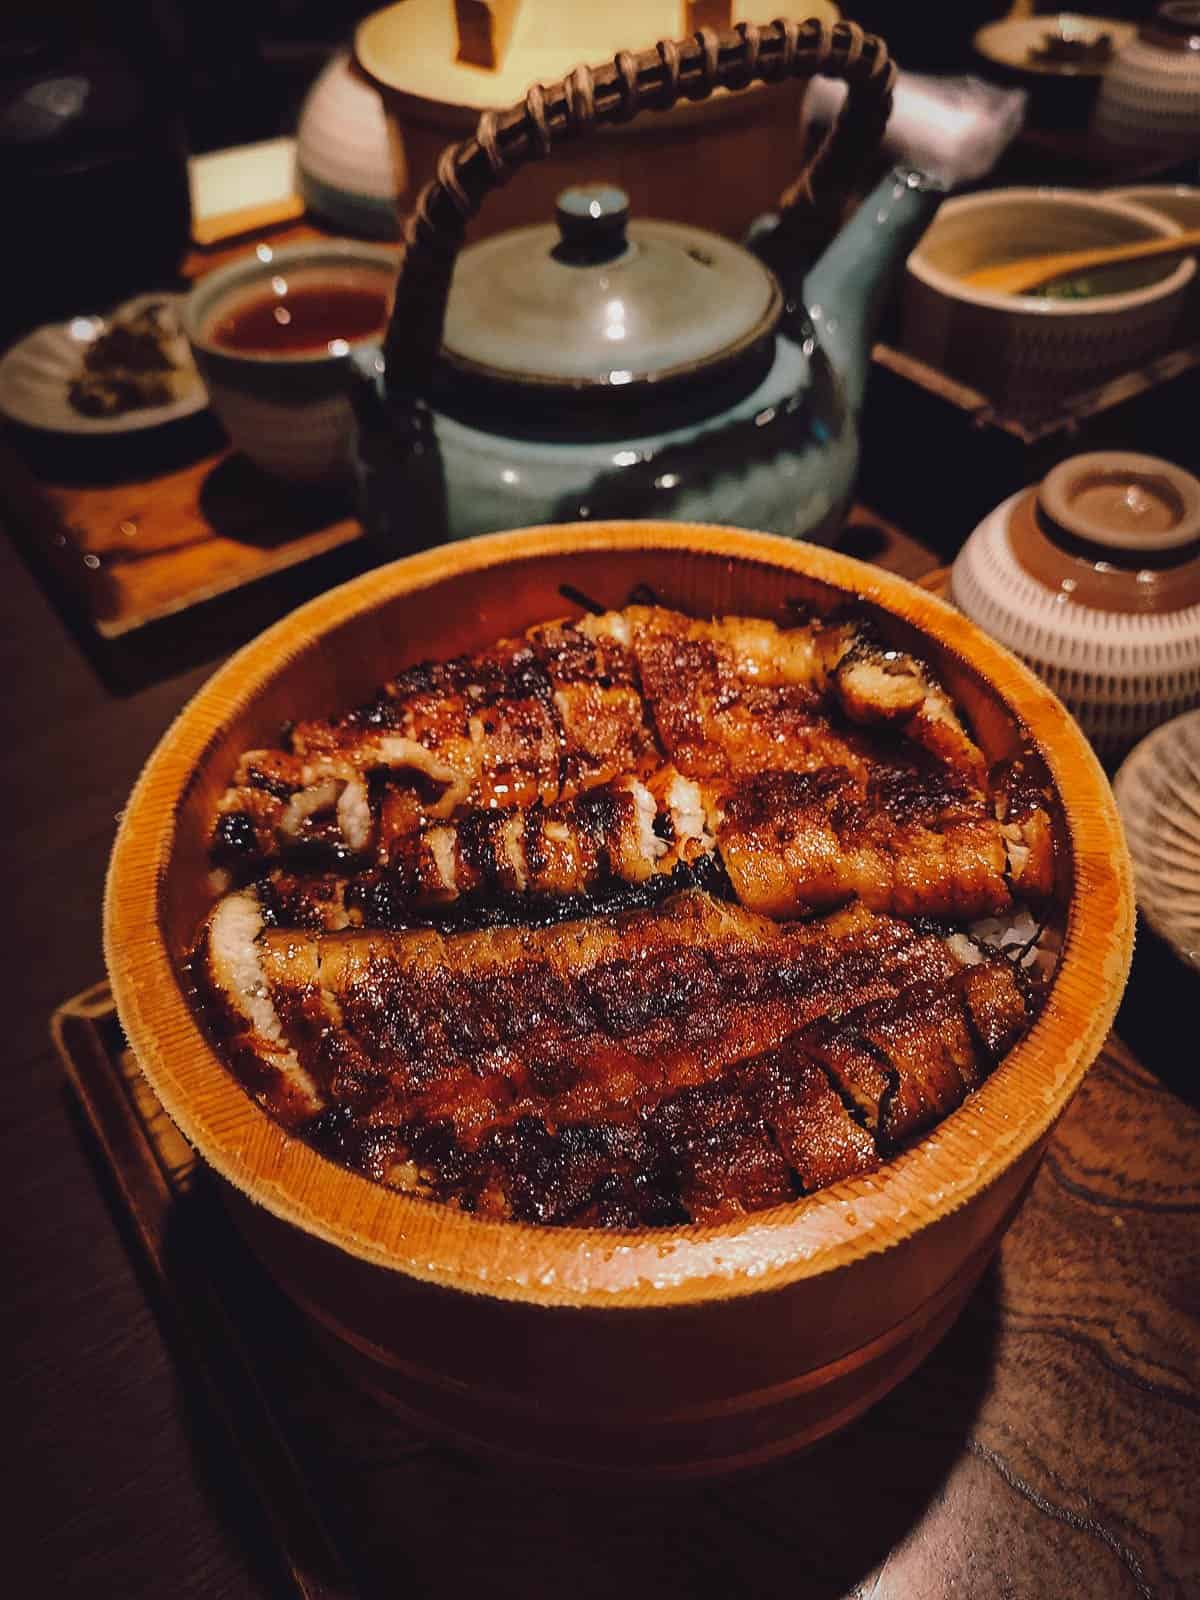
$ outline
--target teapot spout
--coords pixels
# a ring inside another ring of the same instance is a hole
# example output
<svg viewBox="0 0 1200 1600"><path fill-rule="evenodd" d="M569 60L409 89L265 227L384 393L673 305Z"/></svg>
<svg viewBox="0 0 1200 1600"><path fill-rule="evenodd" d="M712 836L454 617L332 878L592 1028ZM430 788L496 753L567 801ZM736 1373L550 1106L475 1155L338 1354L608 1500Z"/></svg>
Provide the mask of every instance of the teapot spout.
<svg viewBox="0 0 1200 1600"><path fill-rule="evenodd" d="M856 412L861 406L874 336L894 274L930 222L946 190L920 173L897 169L886 176L862 202L846 226L835 236L804 280L803 297L818 340L841 377L849 405Z"/></svg>

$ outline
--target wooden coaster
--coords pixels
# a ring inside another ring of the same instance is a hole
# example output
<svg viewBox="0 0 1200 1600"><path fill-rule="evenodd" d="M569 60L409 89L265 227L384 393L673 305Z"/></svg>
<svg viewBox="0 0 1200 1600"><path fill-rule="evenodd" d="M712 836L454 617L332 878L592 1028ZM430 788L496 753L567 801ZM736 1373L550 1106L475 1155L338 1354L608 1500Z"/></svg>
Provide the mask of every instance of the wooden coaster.
<svg viewBox="0 0 1200 1600"><path fill-rule="evenodd" d="M9 449L0 450L0 476L11 532L79 599L101 638L113 639L311 560L361 538L362 528L343 503L326 494L297 492L267 479L242 457L224 449L158 474L113 483L59 484L41 480Z"/></svg>

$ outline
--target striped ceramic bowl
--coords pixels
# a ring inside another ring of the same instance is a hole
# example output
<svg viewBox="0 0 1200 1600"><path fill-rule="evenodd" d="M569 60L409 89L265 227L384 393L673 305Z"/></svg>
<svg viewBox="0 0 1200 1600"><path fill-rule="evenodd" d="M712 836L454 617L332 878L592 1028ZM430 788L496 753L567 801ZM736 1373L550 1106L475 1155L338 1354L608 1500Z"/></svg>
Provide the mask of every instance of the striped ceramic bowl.
<svg viewBox="0 0 1200 1600"><path fill-rule="evenodd" d="M355 424L349 395L351 354L374 337L353 342L339 338L318 349L267 353L229 349L213 339L215 325L270 290L277 281L309 280L323 284L379 284L389 301L398 263L395 249L350 241L317 241L278 248L263 244L240 259L203 277L184 302L182 324L215 410L235 447L271 476L302 483L333 483L350 475Z"/></svg>
<svg viewBox="0 0 1200 1600"><path fill-rule="evenodd" d="M1148 922L1186 961L1200 973L1200 713L1200 709L1172 720L1141 742L1122 764L1113 784L1134 867L1138 904Z"/></svg>

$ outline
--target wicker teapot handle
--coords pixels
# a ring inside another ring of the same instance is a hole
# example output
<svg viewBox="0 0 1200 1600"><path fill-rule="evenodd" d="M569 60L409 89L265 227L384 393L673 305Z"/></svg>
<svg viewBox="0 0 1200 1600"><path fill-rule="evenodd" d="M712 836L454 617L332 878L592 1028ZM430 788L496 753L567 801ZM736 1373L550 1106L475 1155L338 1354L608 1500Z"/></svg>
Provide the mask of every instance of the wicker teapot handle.
<svg viewBox="0 0 1200 1600"><path fill-rule="evenodd" d="M444 149L435 176L424 188L404 227L404 246L385 348L389 389L424 391L440 347L450 280L466 227L491 190L506 182L519 167L606 125L626 122L644 109L669 110L680 98L701 101L719 87L740 89L757 80L770 83L819 75L843 79L850 90L837 122L785 197L785 205L807 206L845 187L880 141L890 113L895 70L884 42L850 22L776 20L765 27L745 22L723 33L704 28L685 41L663 41L641 53L619 52L611 63L597 68L581 66L549 88L534 84L521 103L504 112L484 112L474 137Z"/></svg>

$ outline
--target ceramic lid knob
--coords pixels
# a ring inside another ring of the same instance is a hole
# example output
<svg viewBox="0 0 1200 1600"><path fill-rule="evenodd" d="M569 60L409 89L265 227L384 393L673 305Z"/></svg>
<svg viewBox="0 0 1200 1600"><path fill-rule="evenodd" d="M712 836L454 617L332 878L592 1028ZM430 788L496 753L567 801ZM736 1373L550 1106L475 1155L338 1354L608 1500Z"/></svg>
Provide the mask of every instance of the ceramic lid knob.
<svg viewBox="0 0 1200 1600"><path fill-rule="evenodd" d="M542 398L551 387L577 398L583 388L612 390L617 405L628 406L630 384L706 381L762 347L774 330L782 310L782 293L776 279L754 255L718 235L658 219L630 219L628 195L614 185L572 186L558 194L555 222L496 233L459 254L447 301L442 357L458 385L484 377L489 383L522 384Z"/></svg>
<svg viewBox="0 0 1200 1600"><path fill-rule="evenodd" d="M575 185L561 192L556 203L556 218L563 246L570 255L589 261L609 258L625 248L626 228L630 213L629 198L623 190L613 185Z"/></svg>

